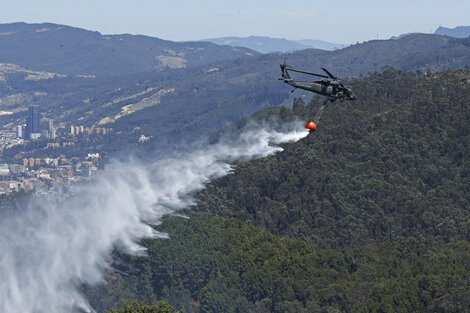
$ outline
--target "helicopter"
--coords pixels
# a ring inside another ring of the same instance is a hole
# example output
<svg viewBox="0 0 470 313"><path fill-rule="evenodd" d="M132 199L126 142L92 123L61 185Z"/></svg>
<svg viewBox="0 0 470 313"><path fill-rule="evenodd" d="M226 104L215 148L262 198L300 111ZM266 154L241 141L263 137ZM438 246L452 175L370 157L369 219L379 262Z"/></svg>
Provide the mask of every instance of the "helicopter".
<svg viewBox="0 0 470 313"><path fill-rule="evenodd" d="M280 65L282 72L282 78L279 79L295 88L290 92L294 92L297 88L313 92L327 97L323 104L324 107L328 102L334 103L338 98L342 102L345 100L356 100L357 98L349 87L344 86L342 82L339 81L337 77L332 74L325 68L321 68L327 75L313 73L295 69L286 64L286 59L284 59L284 63ZM296 81L291 78L288 71L296 72L324 78L323 80L311 81Z"/></svg>

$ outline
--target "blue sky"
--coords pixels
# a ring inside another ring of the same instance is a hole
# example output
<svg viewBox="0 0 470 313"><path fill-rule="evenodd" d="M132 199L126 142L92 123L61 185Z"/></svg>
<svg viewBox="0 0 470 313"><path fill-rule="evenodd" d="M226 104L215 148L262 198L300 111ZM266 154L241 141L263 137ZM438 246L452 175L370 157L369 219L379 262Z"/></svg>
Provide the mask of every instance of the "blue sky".
<svg viewBox="0 0 470 313"><path fill-rule="evenodd" d="M391 36L409 32L434 32L438 26L454 27L461 25L470 25L470 0L407 0L338 0L332 1L300 0L281 1L277 0L239 0L235 1L215 0L200 1L178 0L169 1L151 0L15 0L2 0L0 7L0 24L21 21L30 23L49 22L69 25L98 31L104 34L116 34L121 33L142 34L177 41L227 36L248 36L253 35L292 39L318 39L338 43L352 43L375 39L387 39Z"/></svg>

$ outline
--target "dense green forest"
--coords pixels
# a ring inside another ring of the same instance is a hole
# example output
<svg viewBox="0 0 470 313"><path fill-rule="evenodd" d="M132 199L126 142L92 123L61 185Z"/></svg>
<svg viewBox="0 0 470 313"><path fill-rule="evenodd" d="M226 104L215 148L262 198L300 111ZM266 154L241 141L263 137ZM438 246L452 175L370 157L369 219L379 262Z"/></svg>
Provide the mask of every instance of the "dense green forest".
<svg viewBox="0 0 470 313"><path fill-rule="evenodd" d="M316 132L297 143L285 144L283 152L264 159L238 163L234 173L208 184L206 189L197 194L199 204L185 212L191 219L169 218L156 228L169 234L169 240L149 240L142 242L148 249L148 257L134 257L116 252L115 266L129 275L109 272L106 285L85 290L92 304L99 312L135 300L151 304L164 300L186 312L470 312L470 254L470 192L469 146L470 142L470 73L466 71L434 73L407 73L391 69L349 82L360 99L354 102L335 103L328 106ZM256 113L254 119L271 120L274 116L283 121L311 118L319 108L320 99L316 98L307 104L297 98L292 108L272 108ZM211 142L235 134L248 124L246 119L213 136Z"/></svg>
<svg viewBox="0 0 470 313"><path fill-rule="evenodd" d="M135 303L125 305L123 308L119 309L114 309L106 313L180 313L180 311L178 312L170 305L165 302L161 302L158 306L152 306L138 303L134 302Z"/></svg>
<svg viewBox="0 0 470 313"><path fill-rule="evenodd" d="M201 216L191 219L173 218L165 221L159 229L168 232L171 239L146 241L145 245L148 249L148 257L121 256L121 262L131 264L127 271L130 276L111 274L108 278L109 285L89 291L96 309L118 305L123 301L137 300L150 303L163 299L186 312L361 312L463 312L470 304L469 267L470 243L463 241L448 244L438 243L429 240L422 242L413 238L403 239L394 244L388 242L356 248L336 250L330 249L319 250L304 241L297 239L282 239L270 233L237 220Z"/></svg>
<svg viewBox="0 0 470 313"><path fill-rule="evenodd" d="M470 239L470 175L470 104L470 75L467 71L447 72L429 75L406 73L390 70L351 82L359 98L356 102L335 103L326 108L317 131L298 143L285 145L285 152L264 159L238 164L234 175L229 175L209 184L198 196L201 203L191 211L208 212L225 217L233 217L266 229L278 235L301 238L320 247L358 246L385 240L394 241L403 236L414 236L421 239L431 237L445 240ZM295 114L310 119L319 107L317 100L307 105L297 100L292 111L285 108L264 111L290 120Z"/></svg>

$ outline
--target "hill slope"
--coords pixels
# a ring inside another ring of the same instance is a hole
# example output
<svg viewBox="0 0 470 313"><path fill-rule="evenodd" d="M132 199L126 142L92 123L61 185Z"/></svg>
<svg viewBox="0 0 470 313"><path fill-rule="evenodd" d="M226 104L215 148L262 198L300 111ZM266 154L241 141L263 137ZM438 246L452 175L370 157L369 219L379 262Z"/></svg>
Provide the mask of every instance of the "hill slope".
<svg viewBox="0 0 470 313"><path fill-rule="evenodd" d="M99 310L135 299L153 304L163 299L188 312L458 312L466 310L470 302L467 264L470 238L469 121L470 71L460 71L421 75L389 70L352 82L359 101L329 105L317 131L299 142L285 145L283 152L265 159L239 163L233 174L209 183L206 189L198 194L199 204L186 212L192 219L167 219L158 229L169 233L171 239L144 241L150 256L136 258L120 254L115 265L130 275L109 274L107 287L88 289L88 295ZM254 118L264 120L276 117L287 122L297 116L310 117L318 110L319 100L306 105L298 98L292 110L283 107L259 111ZM246 120L225 131L230 133L246 124Z"/></svg>
<svg viewBox="0 0 470 313"><path fill-rule="evenodd" d="M321 247L357 246L382 241L396 241L399 237L436 238L447 240L463 239L470 240L470 179L469 139L470 119L470 72L461 71L419 76L390 70L380 74L375 74L363 80L353 81L353 87L360 100L327 106L317 132L298 143L286 145L284 153L261 160L240 164L234 174L220 179L210 184L199 195L200 203L195 210L239 219L283 236L301 238ZM294 107L294 113L306 117L312 117L318 105L316 101L304 107L298 100ZM277 114L289 118L289 110L283 108Z"/></svg>
<svg viewBox="0 0 470 313"><path fill-rule="evenodd" d="M149 122L149 117L162 122L165 126L158 130L164 132L168 130L182 138L193 135L196 130L206 129L205 133L209 134L232 122L249 115L263 108L280 105L293 96L288 92L290 88L275 79L281 75L278 65L282 58L280 54L269 54L218 62L214 65L204 67L193 75L188 75L177 81L168 81L163 88L175 88L175 92L158 106L139 111L114 123L116 127L145 124ZM408 36L400 40L367 42L336 51L304 50L289 54L288 62L294 66L310 70L319 70L324 65L337 76L357 76L373 71L378 71L388 64L402 70L420 70L424 71L463 68L470 63L470 39L457 39L433 35L423 36ZM297 79L311 79L311 77L302 77L298 74ZM301 95L302 91L295 94Z"/></svg>
<svg viewBox="0 0 470 313"><path fill-rule="evenodd" d="M326 50L331 50L340 49L345 47L348 45L330 43L325 41L308 39L302 40L291 40L258 36L252 36L248 37L223 37L200 40L211 42L220 45L228 45L234 47L245 47L262 53L279 52L287 52L289 51L306 49L310 48Z"/></svg>
<svg viewBox="0 0 470 313"><path fill-rule="evenodd" d="M448 28L440 26L435 32L435 34L444 35L459 38L466 38L470 36L470 26L460 26L453 28Z"/></svg>
<svg viewBox="0 0 470 313"><path fill-rule="evenodd" d="M137 258L124 256L114 265L127 272L129 277L110 272L107 286L87 290L94 307L100 312L111 307L121 306L123 302L137 300L151 304L163 300L186 312L227 313L246 312L265 313L356 312L462 312L470 305L467 262L470 255L470 245L467 241L449 244L423 243L413 239L405 239L394 245L388 243L338 251L332 250L319 250L298 239L283 240L267 232L238 221L203 216L189 220L173 218L165 221L159 229L169 233L171 239L145 241L149 256Z"/></svg>
<svg viewBox="0 0 470 313"><path fill-rule="evenodd" d="M67 26L48 23L38 24L14 23L10 24L0 24L0 63L11 63L32 69L66 74L107 75L155 71L160 71L167 68L181 68L199 65L224 59L235 58L249 54L257 54L253 51L245 48L221 47L211 43L197 42L179 43L146 36L125 34L119 35L105 35L95 32Z"/></svg>
<svg viewBox="0 0 470 313"><path fill-rule="evenodd" d="M55 77L39 80L27 80L28 74L24 72L5 74L5 80L0 81L0 110L12 111L14 107L16 114L1 117L0 122L16 124L24 121L26 107L32 103L41 105L41 111L58 122L79 123L87 126L96 125L111 127L126 134L124 143L114 145L120 148L128 142L135 142L141 134L153 137L150 148L159 147L169 142L179 145L183 142L190 142L203 139L210 134L231 123L264 108L291 103L290 97L310 94L298 91L292 95L288 86L276 80L280 75L278 64L282 62L283 54L267 54L220 61L205 65L142 74L124 75L109 77ZM416 34L397 40L372 41L335 51L326 51L310 49L288 54L288 63L296 67L320 72L320 67L326 67L333 73L341 77L356 76L380 70L388 64L402 70L423 71L463 68L470 63L470 39L457 39L444 36ZM137 127L141 129L140 133L129 134ZM298 74L295 79L312 79ZM111 149L107 142L101 149Z"/></svg>

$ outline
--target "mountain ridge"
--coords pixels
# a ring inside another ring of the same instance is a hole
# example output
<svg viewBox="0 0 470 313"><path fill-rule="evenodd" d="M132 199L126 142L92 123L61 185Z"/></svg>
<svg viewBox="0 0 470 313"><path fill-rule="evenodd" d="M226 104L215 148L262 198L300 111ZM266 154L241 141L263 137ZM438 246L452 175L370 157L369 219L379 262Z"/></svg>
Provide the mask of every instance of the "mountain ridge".
<svg viewBox="0 0 470 313"><path fill-rule="evenodd" d="M36 24L12 23L10 24L0 24L0 62L16 64L30 69L68 74L99 75L111 75L163 70L169 68L184 68L190 66L195 66L219 60L257 54L257 52L244 48L221 47L211 43L194 42L184 43L179 43L148 36L124 34L116 35L103 35L96 31L91 31L69 26L50 23Z"/></svg>
<svg viewBox="0 0 470 313"><path fill-rule="evenodd" d="M358 97L357 101L330 105L324 113L316 132L296 143L285 145L283 152L269 158L239 164L234 174L212 182L198 196L200 201L194 210L213 214L228 218L236 218L284 237L297 237L322 248L352 247L385 241L397 241L400 237L433 238L444 241L457 240L470 240L467 224L470 199L466 191L470 185L466 177L469 167L465 133L470 127L467 119L470 115L470 109L465 99L470 95L470 73L466 71L446 72L419 76L390 69L350 83ZM285 120L293 119L296 114L307 120L312 118L318 108L318 100L306 105L298 98L292 111L283 107L266 111L265 116L281 116Z"/></svg>
<svg viewBox="0 0 470 313"><path fill-rule="evenodd" d="M9 111L14 107L23 112L0 117L0 122L13 126L24 122L24 110L31 104L39 104L47 117L59 120L64 123L81 123L86 126L97 125L101 120L104 127L111 127L123 134L127 143L137 142L139 135L153 136L148 148L166 145L168 141L175 145L199 140L224 127L263 108L289 104L294 96L311 97L307 92L297 91L292 95L288 86L277 80L280 75L279 65L285 56L289 65L309 71L318 72L325 67L335 75L343 78L354 77L381 70L388 65L399 70L429 72L463 68L470 63L470 38L461 39L429 34L413 34L397 40L377 40L353 45L344 49L332 51L309 49L284 54L280 53L261 54L233 59L216 61L207 64L178 69L110 76L84 77L69 76L37 81L25 80L27 76L24 72L6 73L0 84L0 110ZM156 93L161 90L175 90L162 97L143 95L149 88ZM296 74L292 78L311 80L310 76ZM121 113L129 106L140 110L132 110L124 117ZM111 149L108 142L102 149ZM137 127L141 130L136 133L131 132Z"/></svg>
<svg viewBox="0 0 470 313"><path fill-rule="evenodd" d="M299 40L291 40L280 38L275 38L264 36L256 36L242 37L230 36L228 37L223 37L204 39L199 41L206 41L221 45L228 45L234 47L245 47L262 53L279 52L285 52L297 50L310 49L332 50L341 49L349 45L332 43L320 40L307 39Z"/></svg>
<svg viewBox="0 0 470 313"><path fill-rule="evenodd" d="M458 38L466 38L470 36L470 26L458 26L454 28L449 28L441 26L440 27L436 29L435 34L444 35L453 37Z"/></svg>
<svg viewBox="0 0 470 313"><path fill-rule="evenodd" d="M359 98L356 102L335 103L328 106L316 131L300 141L283 145L284 150L270 157L237 163L232 174L208 183L205 189L197 194L197 205L181 212L190 218L168 217L155 229L169 234L169 240L147 240L143 243L149 255L141 258L117 253L115 265L127 276L114 273L107 275L108 285L89 289L87 294L98 311L133 300L149 303L165 300L186 312L228 313L245 312L261 313L360 312L423 312L462 312L469 306L468 261L470 249L469 195L470 179L468 136L470 109L467 99L470 95L470 72L463 70L424 74L389 69L350 82ZM297 119L310 119L322 104L318 98L307 104L297 98L291 108L277 107L257 112L252 118L259 122L277 121L279 125ZM236 132L250 124L247 118L228 130Z"/></svg>

